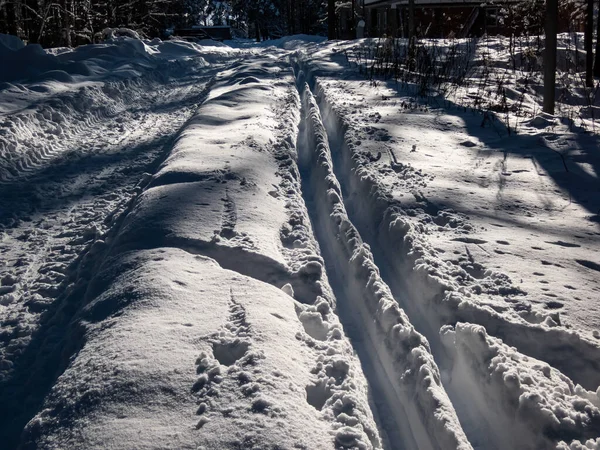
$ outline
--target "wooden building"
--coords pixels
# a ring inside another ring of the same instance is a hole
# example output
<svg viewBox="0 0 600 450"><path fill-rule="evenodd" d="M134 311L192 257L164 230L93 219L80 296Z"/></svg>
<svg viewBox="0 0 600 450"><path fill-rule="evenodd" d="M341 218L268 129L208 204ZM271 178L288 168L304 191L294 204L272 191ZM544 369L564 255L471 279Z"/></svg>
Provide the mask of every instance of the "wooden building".
<svg viewBox="0 0 600 450"><path fill-rule="evenodd" d="M418 37L437 38L479 36L486 34L509 34L517 30L516 20L511 21L510 15L513 8L524 0L503 0L499 1L473 0L414 0L414 10L415 32ZM407 37L409 33L409 0L355 0L359 5L359 9L362 13L367 25L367 35L371 37L391 36L396 37Z"/></svg>

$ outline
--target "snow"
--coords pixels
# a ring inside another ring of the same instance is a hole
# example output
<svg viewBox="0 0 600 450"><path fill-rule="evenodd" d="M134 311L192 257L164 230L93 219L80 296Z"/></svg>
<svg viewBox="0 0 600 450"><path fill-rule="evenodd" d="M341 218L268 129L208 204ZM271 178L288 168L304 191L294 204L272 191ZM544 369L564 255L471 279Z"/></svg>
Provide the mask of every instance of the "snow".
<svg viewBox="0 0 600 450"><path fill-rule="evenodd" d="M302 334L292 299L279 290L219 267L213 260L176 249L158 249L129 252L116 260L99 276L107 287L82 311L81 319L85 332L85 345L52 390L43 410L26 426L24 444L47 448L83 447L90 448L155 448L157 442L163 442L166 448L219 448L257 444L266 448L273 445L317 448L319 443L331 440L327 424L307 402L305 387L312 385L312 375L307 369L317 363L320 352L295 337Z"/></svg>
<svg viewBox="0 0 600 450"><path fill-rule="evenodd" d="M291 50L297 50L310 43L321 43L326 41L326 38L322 36L301 34L296 34L298 35L286 36L276 39L265 40L258 43L251 39L244 39L228 40L224 41L228 46L235 48L262 48L275 47L280 49Z"/></svg>
<svg viewBox="0 0 600 450"><path fill-rule="evenodd" d="M561 437L595 438L600 422L600 391L591 392L573 384L570 379L544 362L523 355L488 335L481 325L457 323L454 329L449 327L442 330L442 338L454 354L453 369L448 382L473 400L485 404L481 409L485 413L489 432L482 444L492 435L499 448L508 448L518 446L522 448L551 448L553 438ZM482 367L488 368L483 377L480 371Z"/></svg>
<svg viewBox="0 0 600 450"><path fill-rule="evenodd" d="M464 86L451 90L442 86L419 99L412 83L363 78L353 57L378 41L329 42L320 37L298 35L261 43L143 39L126 29L106 29L101 44L46 50L0 34L0 57L8 63L0 87L0 436L9 448L154 448L561 449L600 448L600 321L598 144L592 119L584 115L573 122L574 104L585 104L584 91L574 86L556 116L540 114L540 80L520 69L514 71L505 40L422 41L447 55L457 48L469 53L473 64ZM507 114L493 113L498 79L502 79L512 108ZM559 57L567 80L572 36L561 35ZM471 108L476 98L487 112Z"/></svg>
<svg viewBox="0 0 600 450"><path fill-rule="evenodd" d="M373 366L380 365L377 383L390 385L386 396L397 397L397 402L405 411L390 408L395 416L395 425L400 431L400 437L406 447L429 448L471 448L461 429L451 404L441 385L440 375L425 338L416 332L394 299L388 287L381 278L368 246L363 243L357 230L349 219L344 207L340 186L332 169L332 162L327 140L327 134L322 123L318 107L307 84L302 89L304 93L305 128L300 157L302 171L308 179L306 190L315 192L309 202L314 203L316 228L323 230L320 239L324 244L323 252L333 264L328 271L341 278L338 282L342 287L339 297L345 299L349 304L340 304L340 310L354 311L356 327L365 329L363 339L368 342L366 352L374 359Z"/></svg>
<svg viewBox="0 0 600 450"><path fill-rule="evenodd" d="M4 54L17 51L25 47L25 45L18 37L10 35L0 33L0 50Z"/></svg>
<svg viewBox="0 0 600 450"><path fill-rule="evenodd" d="M329 48L300 54L302 70L315 89L331 145L334 160L349 216L369 244L386 282L416 328L428 338L447 390L470 442L476 447L507 448L518 444L501 440L512 429L508 417L486 418L498 399L490 400L488 395L477 401L474 379L459 386L448 381L456 363L437 332L445 324L467 321L479 324L529 357L538 358L555 366L573 381L595 391L599 385L598 374L599 347L595 339L597 325L585 325L598 316L588 313L596 307L588 302L597 297L598 277L582 278L580 257L569 252L583 248L587 256L596 243L597 225L590 219L587 202L593 202L599 185L586 177L573 178L556 173L564 170L561 159L543 147L534 154L528 136L536 131L524 127L525 142L507 143L508 137L481 125L482 116L420 105L390 83L377 87L347 73L338 48ZM561 269L554 279L572 287L559 290L539 289L535 267L539 263ZM561 193L581 196L578 203L556 205L544 176L562 184ZM565 290L590 289L584 309L580 308L576 297L571 305L550 299L573 296ZM547 429L539 427L537 434L519 441L519 449L553 445L536 441ZM458 366L477 366L476 379L489 370L484 361L476 365L472 355ZM557 431L550 440L571 439L586 433ZM574 138L563 125L548 141ZM514 238L518 257L507 261L503 257ZM532 159L538 177L521 182L521 173L530 172ZM543 402L533 402L532 417L544 410ZM592 437L598 433L593 412L589 423ZM586 244L572 244L571 232ZM595 154L582 159L594 166ZM489 443L489 436L496 433L495 444ZM540 240L545 247L531 248ZM503 237L497 229L509 228ZM540 227L538 223L550 222L550 226ZM501 414L510 417L515 413L505 411ZM546 197L546 206L537 206ZM499 394L500 400L510 396Z"/></svg>

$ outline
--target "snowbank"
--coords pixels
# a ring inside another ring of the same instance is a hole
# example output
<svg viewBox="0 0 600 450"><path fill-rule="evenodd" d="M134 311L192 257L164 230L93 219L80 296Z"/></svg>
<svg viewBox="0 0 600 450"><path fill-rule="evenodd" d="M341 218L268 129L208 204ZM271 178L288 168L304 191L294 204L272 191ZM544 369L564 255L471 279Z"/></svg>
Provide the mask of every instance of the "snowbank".
<svg viewBox="0 0 600 450"><path fill-rule="evenodd" d="M5 55L10 52L14 52L21 49L26 45L16 36L4 34L0 34L0 54Z"/></svg>
<svg viewBox="0 0 600 450"><path fill-rule="evenodd" d="M457 323L455 327L448 326L442 329L442 338L453 354L453 368L446 382L472 402L480 403L488 421L489 433L494 435L494 441L499 448L511 448L534 449L555 447L558 440L568 441L569 445L574 446L576 440L585 443L590 439L595 439L600 433L600 388L595 392L588 391L578 385L574 385L570 379L546 363L524 355L487 334L483 326L470 324Z"/></svg>
<svg viewBox="0 0 600 450"><path fill-rule="evenodd" d="M47 54L40 45L36 44L25 45L17 45L14 40L11 40L12 44L9 46L3 45L0 49L0 56L3 60L4 68L0 76L0 82L12 82L20 80L34 80L57 79L57 81L71 81L70 75L91 75L88 67L84 64L73 62L63 62L53 55Z"/></svg>
<svg viewBox="0 0 600 450"><path fill-rule="evenodd" d="M147 40L115 34L114 31L107 34L107 40L101 43L80 46L73 49L63 49L59 51L46 51L37 44L24 45L16 36L3 35L0 39L0 53L6 65L0 76L0 82L28 82L45 81L49 79L64 82L74 81L70 77L81 80L81 76L102 76L121 77L133 71L142 71L149 68L155 68L166 60L172 60L185 57L200 58L205 55L213 61L216 55L231 55L235 50L221 43L209 42L193 43L179 40L163 41L159 39ZM61 76L52 71L61 71Z"/></svg>

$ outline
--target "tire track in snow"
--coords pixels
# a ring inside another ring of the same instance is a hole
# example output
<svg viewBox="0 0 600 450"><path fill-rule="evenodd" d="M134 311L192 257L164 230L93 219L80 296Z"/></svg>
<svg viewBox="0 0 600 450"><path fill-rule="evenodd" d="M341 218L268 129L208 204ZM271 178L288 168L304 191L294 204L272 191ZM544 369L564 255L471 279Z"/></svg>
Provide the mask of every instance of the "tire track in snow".
<svg viewBox="0 0 600 450"><path fill-rule="evenodd" d="M168 62L143 76L94 84L51 96L49 100L40 102L22 110L12 112L7 115L0 115L0 183L13 182L45 172L50 163L73 158L82 153L91 154L103 149L107 143L114 146L131 139L128 135L138 132L139 128L129 126L136 121L145 121L148 111L147 105L168 104L174 90L169 90L173 85L168 78L171 73L178 72L188 74L195 69L195 63ZM195 90L193 85L176 88L180 98L184 97Z"/></svg>

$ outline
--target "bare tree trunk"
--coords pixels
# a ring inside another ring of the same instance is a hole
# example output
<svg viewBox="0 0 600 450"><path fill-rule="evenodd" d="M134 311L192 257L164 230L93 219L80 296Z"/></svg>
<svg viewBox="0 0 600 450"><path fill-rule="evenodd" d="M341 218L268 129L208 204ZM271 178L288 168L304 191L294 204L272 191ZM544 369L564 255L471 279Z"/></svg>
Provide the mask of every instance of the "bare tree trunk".
<svg viewBox="0 0 600 450"><path fill-rule="evenodd" d="M328 0L328 39L332 40L336 39L335 6L335 0Z"/></svg>
<svg viewBox="0 0 600 450"><path fill-rule="evenodd" d="M412 41L415 35L415 0L409 0L408 5L408 22L409 20L408 27L408 35L409 41Z"/></svg>
<svg viewBox="0 0 600 450"><path fill-rule="evenodd" d="M593 25L594 0L587 0L586 21L585 28L584 43L586 54L586 73L585 82L587 87L593 87L594 82L593 79Z"/></svg>
<svg viewBox="0 0 600 450"><path fill-rule="evenodd" d="M600 17L597 21L597 32L596 51L594 68L593 73L594 76L600 77Z"/></svg>
<svg viewBox="0 0 600 450"><path fill-rule="evenodd" d="M356 38L356 17L355 4L355 0L351 0L351 12L350 31L352 39Z"/></svg>
<svg viewBox="0 0 600 450"><path fill-rule="evenodd" d="M62 37L63 40L61 44L67 47L71 47L72 45L71 37L72 23L72 17L71 4L68 0L64 0L61 12L63 16L62 24L63 22Z"/></svg>
<svg viewBox="0 0 600 450"><path fill-rule="evenodd" d="M13 35L18 35L17 15L16 10L17 9L16 2L8 1L2 6L5 10L6 26L7 26L6 33Z"/></svg>
<svg viewBox="0 0 600 450"><path fill-rule="evenodd" d="M296 17L296 0L291 0L289 4L290 4L290 14L289 18L290 26L290 31L292 35L296 33L295 23Z"/></svg>
<svg viewBox="0 0 600 450"><path fill-rule="evenodd" d="M556 65L557 34L558 8L558 0L547 0L546 7L545 34L546 38L544 56L544 88L543 111L549 114L554 114L555 104Z"/></svg>

